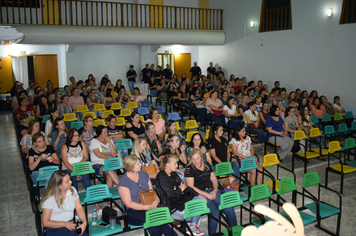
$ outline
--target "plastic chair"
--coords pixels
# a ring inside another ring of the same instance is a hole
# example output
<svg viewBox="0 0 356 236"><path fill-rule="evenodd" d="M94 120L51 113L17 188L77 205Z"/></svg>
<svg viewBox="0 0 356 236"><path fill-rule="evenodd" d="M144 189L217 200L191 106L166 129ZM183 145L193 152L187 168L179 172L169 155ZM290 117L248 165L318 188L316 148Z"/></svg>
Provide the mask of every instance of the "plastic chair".
<svg viewBox="0 0 356 236"><path fill-rule="evenodd" d="M322 116L322 120L323 124L324 122L328 122L332 121L330 115L329 114L325 114L323 115Z"/></svg>
<svg viewBox="0 0 356 236"><path fill-rule="evenodd" d="M87 106L88 105L78 105L76 111L76 113L84 112L82 113L87 112L89 111L89 110Z"/></svg>
<svg viewBox="0 0 356 236"><path fill-rule="evenodd" d="M356 146L355 139L353 138L349 138L345 140L345 147L344 145L345 152L345 156L347 153L347 158L348 160L351 153L354 157L356 156ZM355 160L346 162L346 164L350 165L351 166L356 167L356 162L355 158L353 159ZM351 150L354 149L354 151L352 154Z"/></svg>
<svg viewBox="0 0 356 236"><path fill-rule="evenodd" d="M71 174L72 179L73 178L76 178L76 176L81 175L94 174L95 172L95 171L92 166L91 162L87 161L88 162L82 162L74 163L73 166L73 170ZM85 203L85 201L84 200L86 196L86 191L80 193L78 193L80 200L83 206Z"/></svg>
<svg viewBox="0 0 356 236"><path fill-rule="evenodd" d="M82 121L74 121L76 122L71 122L71 128L74 128L78 130L84 126Z"/></svg>
<svg viewBox="0 0 356 236"><path fill-rule="evenodd" d="M210 131L210 129L207 129L206 131L205 140L205 144L208 144L209 137Z"/></svg>
<svg viewBox="0 0 356 236"><path fill-rule="evenodd" d="M304 174L302 188L303 186L303 197L306 193L318 201L310 203L305 205L304 196L302 200L303 204L303 207L307 208L317 216L317 223L315 226L323 231L327 232L329 234L336 235L340 235L341 211L342 207L342 203L341 196L338 192L327 187L322 185L317 172L309 172ZM325 227L321 227L321 220L337 215L336 230L336 234L332 231ZM332 203L328 203L321 199L324 196L330 196L330 194L321 194L320 189L322 188L328 191L328 193L334 193L337 197L333 199ZM310 191L307 190L308 187L313 187L313 190L317 189L317 194L313 195ZM338 203L338 207L333 205Z"/></svg>
<svg viewBox="0 0 356 236"><path fill-rule="evenodd" d="M132 147L132 140L130 139L119 139L117 142L116 150L124 150L131 149Z"/></svg>
<svg viewBox="0 0 356 236"><path fill-rule="evenodd" d="M271 207L271 194L268 189L268 186L265 184L261 184L259 185L255 185L251 187L251 195L249 199L250 205L250 215L249 222L252 223L258 227L259 226L262 224L264 224L266 220L264 217L253 211L254 203L253 205L254 202L268 198L269 207ZM252 214L258 215L259 219L252 221Z"/></svg>
<svg viewBox="0 0 356 236"><path fill-rule="evenodd" d="M34 116L29 116L29 122L36 119L35 118Z"/></svg>
<svg viewBox="0 0 356 236"><path fill-rule="evenodd" d="M105 172L108 171L116 171L122 169L123 169L123 165L122 158L118 157L114 157L106 159L104 161L103 176L97 175L96 176L99 181L105 184L106 183L106 179ZM119 193L118 195L117 187L113 187L108 189L113 196L113 198L120 198ZM101 178L102 176L102 180Z"/></svg>
<svg viewBox="0 0 356 236"><path fill-rule="evenodd" d="M354 132L356 131L356 121L355 121L351 123L351 129L350 130Z"/></svg>
<svg viewBox="0 0 356 236"><path fill-rule="evenodd" d="M149 113L148 108L146 107L140 107L142 108L138 108L138 112L141 116L146 115L150 114Z"/></svg>
<svg viewBox="0 0 356 236"><path fill-rule="evenodd" d="M236 191L231 191L221 195L220 199L219 212L220 218L222 215L221 211L227 208L238 206L240 206L240 225L234 226L235 227L230 227L232 232L231 232L233 236L239 236L244 228L242 225L242 206L243 202L240 197L240 194ZM229 229L225 229L221 231L225 236L226 236L230 235Z"/></svg>
<svg viewBox="0 0 356 236"><path fill-rule="evenodd" d="M310 119L313 124L318 124L319 122L319 120L317 116L310 116Z"/></svg>
<svg viewBox="0 0 356 236"><path fill-rule="evenodd" d="M336 133L334 129L334 126L330 125L328 125L324 127L324 133L323 133L325 138L328 139L332 139L336 137Z"/></svg>
<svg viewBox="0 0 356 236"><path fill-rule="evenodd" d="M181 130L181 128L179 124L179 122L175 122L176 124L176 129L177 131Z"/></svg>
<svg viewBox="0 0 356 236"><path fill-rule="evenodd" d="M185 130L187 133L187 130L194 129L198 129L199 127L197 124L196 120L187 120L185 123Z"/></svg>
<svg viewBox="0 0 356 236"><path fill-rule="evenodd" d="M146 122L144 118L144 116L140 115L140 123L141 121L144 125Z"/></svg>
<svg viewBox="0 0 356 236"><path fill-rule="evenodd" d="M158 118L161 119L163 119L161 114L158 114Z"/></svg>
<svg viewBox="0 0 356 236"><path fill-rule="evenodd" d="M122 107L121 103L112 103L111 106L110 110L121 110L122 108Z"/></svg>
<svg viewBox="0 0 356 236"><path fill-rule="evenodd" d="M86 116L90 116L94 119L96 119L97 118L95 114L95 112L84 112L83 118L84 117L85 119Z"/></svg>
<svg viewBox="0 0 356 236"><path fill-rule="evenodd" d="M131 94L131 92L126 92L126 93L129 97L133 96Z"/></svg>
<svg viewBox="0 0 356 236"><path fill-rule="evenodd" d="M337 134L340 135L347 135L349 132L349 130L346 123L340 123L338 126Z"/></svg>
<svg viewBox="0 0 356 236"><path fill-rule="evenodd" d="M168 207L157 207L159 208L155 208L148 211L146 211L146 215L145 222L143 225L146 235L148 234L147 231L148 228L159 226L165 224L172 224L174 221L173 217L171 216L170 211ZM172 228L172 236L173 234L173 226Z"/></svg>
<svg viewBox="0 0 356 236"><path fill-rule="evenodd" d="M171 120L178 121L182 119L180 118L178 113L176 112L172 112L174 113L169 113L168 115L168 119L166 120Z"/></svg>
<svg viewBox="0 0 356 236"><path fill-rule="evenodd" d="M115 115L113 110L107 110L103 111L103 113L102 118L106 118L110 115L113 114L111 115Z"/></svg>
<svg viewBox="0 0 356 236"><path fill-rule="evenodd" d="M41 123L45 124L50 117L52 115L43 115L42 122Z"/></svg>
<svg viewBox="0 0 356 236"><path fill-rule="evenodd" d="M345 119L354 119L354 116L352 111L347 111L345 115Z"/></svg>
<svg viewBox="0 0 356 236"><path fill-rule="evenodd" d="M106 109L104 104L95 104L94 109L94 111L105 111Z"/></svg>
<svg viewBox="0 0 356 236"><path fill-rule="evenodd" d="M121 109L120 112L119 116L122 117L126 117L131 115L131 109Z"/></svg>
<svg viewBox="0 0 356 236"><path fill-rule="evenodd" d="M45 186L44 182L43 184L40 184L41 181L46 181L50 180L50 179L52 175L55 171L59 170L59 167L57 166L44 166L46 167L39 168L38 173L39 171L39 174L36 180L36 185L37 195L35 196L36 202L36 206L40 201L40 187L44 187Z"/></svg>
<svg viewBox="0 0 356 236"><path fill-rule="evenodd" d="M334 117L334 121L339 121L344 120L342 113L335 113Z"/></svg>
<svg viewBox="0 0 356 236"><path fill-rule="evenodd" d="M136 102L128 102L126 108L127 109L134 109L138 108L138 106Z"/></svg>
<svg viewBox="0 0 356 236"><path fill-rule="evenodd" d="M145 108L152 107L152 103L149 101L142 101L141 103L141 107L147 107Z"/></svg>
<svg viewBox="0 0 356 236"><path fill-rule="evenodd" d="M310 151L317 153L321 156L328 155L328 149L322 147L322 136L320 131L319 128L314 128L310 129L310 136L309 134L310 139L308 139L308 143L309 142L315 143L319 145L319 148L310 149L312 150ZM317 137L319 137L319 141L316 140Z"/></svg>
<svg viewBox="0 0 356 236"><path fill-rule="evenodd" d="M246 171L252 170L255 169L257 170L258 168L257 164L256 163L256 159L254 158L244 158L246 159L242 159L240 165L240 176L243 177L246 182L249 183L248 178L247 179L248 174ZM245 193L249 193L248 188L249 190L249 186L244 186L246 187L241 187L239 188L245 192ZM245 172L246 172L247 173L242 173ZM256 173L257 176L257 171Z"/></svg>
<svg viewBox="0 0 356 236"><path fill-rule="evenodd" d="M64 113L63 120L64 121L77 121L77 117L76 117L75 113L66 113L65 115Z"/></svg>
<svg viewBox="0 0 356 236"><path fill-rule="evenodd" d="M117 92L113 92L112 97L115 98L119 95L118 94Z"/></svg>
<svg viewBox="0 0 356 236"><path fill-rule="evenodd" d="M116 120L116 126L125 126L126 124L125 119L121 117L117 117Z"/></svg>
<svg viewBox="0 0 356 236"><path fill-rule="evenodd" d="M159 114L164 113L165 113L165 110L163 106L154 106L156 107L153 107L157 109Z"/></svg>
<svg viewBox="0 0 356 236"><path fill-rule="evenodd" d="M93 128L94 127L98 127L100 125L106 126L105 120L103 119L96 119L98 120L94 120Z"/></svg>
<svg viewBox="0 0 356 236"><path fill-rule="evenodd" d="M187 143L191 142L192 136L197 133L200 133L197 131L190 131L192 132L188 132L187 135L186 141Z"/></svg>

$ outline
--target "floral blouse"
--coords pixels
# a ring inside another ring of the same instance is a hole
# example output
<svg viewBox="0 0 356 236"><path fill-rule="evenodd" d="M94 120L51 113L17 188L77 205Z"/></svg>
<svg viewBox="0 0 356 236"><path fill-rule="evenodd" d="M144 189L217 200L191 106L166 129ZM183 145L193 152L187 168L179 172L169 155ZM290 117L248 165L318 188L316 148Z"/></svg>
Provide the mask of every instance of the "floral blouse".
<svg viewBox="0 0 356 236"><path fill-rule="evenodd" d="M237 146L237 152L240 154L248 157L251 156L251 151L250 153L252 143L251 142L251 138L248 136L247 135L243 143L240 139L238 142L235 138L232 138L229 144Z"/></svg>

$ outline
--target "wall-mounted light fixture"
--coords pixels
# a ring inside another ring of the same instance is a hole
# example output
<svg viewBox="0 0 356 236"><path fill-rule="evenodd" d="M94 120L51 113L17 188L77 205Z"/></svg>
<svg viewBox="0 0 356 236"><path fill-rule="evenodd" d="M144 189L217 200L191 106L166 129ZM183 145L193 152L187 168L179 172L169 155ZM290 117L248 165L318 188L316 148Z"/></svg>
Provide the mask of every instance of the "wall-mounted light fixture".
<svg viewBox="0 0 356 236"><path fill-rule="evenodd" d="M252 29L255 25L255 21L251 21L250 24L250 25Z"/></svg>
<svg viewBox="0 0 356 236"><path fill-rule="evenodd" d="M333 9L331 8L330 7L327 11L327 16L330 17L333 15Z"/></svg>

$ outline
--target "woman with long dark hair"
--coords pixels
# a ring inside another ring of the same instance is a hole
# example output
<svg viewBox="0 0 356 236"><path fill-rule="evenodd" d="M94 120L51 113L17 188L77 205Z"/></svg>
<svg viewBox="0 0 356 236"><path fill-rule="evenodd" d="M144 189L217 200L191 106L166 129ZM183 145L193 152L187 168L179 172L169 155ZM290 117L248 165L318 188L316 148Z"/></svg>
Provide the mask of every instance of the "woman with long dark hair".
<svg viewBox="0 0 356 236"><path fill-rule="evenodd" d="M143 124L141 122L139 113L135 112L132 112L130 116L128 118L128 122L126 123L126 127L125 131L126 133L126 137L131 139L133 141L139 136L144 136L145 132L145 128Z"/></svg>
<svg viewBox="0 0 356 236"><path fill-rule="evenodd" d="M188 163L190 161L189 156L193 149L198 149L202 152L203 156L203 160L211 165L212 165L212 160L209 152L205 145L202 137L199 133L195 133L192 137L190 142L189 149L187 152L188 159Z"/></svg>

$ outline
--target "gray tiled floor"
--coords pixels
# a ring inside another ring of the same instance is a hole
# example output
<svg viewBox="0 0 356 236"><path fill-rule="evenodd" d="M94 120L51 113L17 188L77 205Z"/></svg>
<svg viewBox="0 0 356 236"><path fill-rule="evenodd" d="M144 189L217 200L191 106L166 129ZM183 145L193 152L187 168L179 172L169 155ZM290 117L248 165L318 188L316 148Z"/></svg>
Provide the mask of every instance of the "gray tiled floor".
<svg viewBox="0 0 356 236"><path fill-rule="evenodd" d="M0 112L0 184L2 191L0 195L0 207L3 217L0 217L0 235L9 236L25 235L28 236L36 235L34 216L30 206L30 200L22 167L19 149L17 145L17 141L12 116L10 112ZM356 186L355 182L356 176L354 173L346 177L344 186L343 205L343 210L341 224L341 235L350 236L355 235L356 227L354 223L356 219L356 213L355 209L356 203ZM323 184L324 183L326 162L321 162L317 160L311 160L309 164L313 167L308 167L308 171L317 171ZM297 187L301 189L303 170L303 166L301 161L297 161L296 164ZM307 226L305 230L305 235L328 235L314 227ZM339 190L339 176L332 174L329 176L331 187L336 190ZM324 220L324 225L335 230L336 221L336 217ZM322 195L326 202L336 202L336 197L327 193ZM200 228L202 231L207 232L207 224L206 217L202 217ZM143 235L143 230L141 229L120 235L126 236L135 235ZM255 145L255 152L262 158L262 151L260 145ZM289 168L291 164L288 157L282 164ZM243 219L247 219L249 213L243 212ZM281 172L281 177L287 176L285 172ZM81 185L79 191L84 190ZM315 192L316 188L311 190ZM205 137L205 133L201 134ZM273 205L272 209L276 209ZM266 202L261 203L266 204Z"/></svg>

